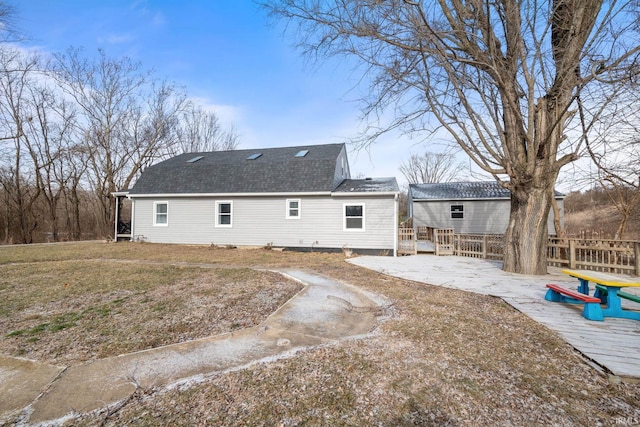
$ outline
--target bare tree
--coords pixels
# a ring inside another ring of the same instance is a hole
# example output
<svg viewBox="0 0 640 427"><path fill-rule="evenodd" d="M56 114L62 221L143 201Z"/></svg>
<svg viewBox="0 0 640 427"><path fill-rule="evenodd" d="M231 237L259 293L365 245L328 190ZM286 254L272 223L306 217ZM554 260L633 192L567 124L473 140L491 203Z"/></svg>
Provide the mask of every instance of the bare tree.
<svg viewBox="0 0 640 427"><path fill-rule="evenodd" d="M86 58L80 49L69 49L66 54L57 56L53 72L63 91L75 101L79 108L81 116L78 121L88 162L89 179L98 198L99 204L98 218L104 236L112 232L115 212L115 202L111 193L117 190L126 189L145 166L164 155L177 140L174 130L177 116L183 109L185 97L175 86L163 82L157 85L152 83L150 73L141 71L139 64L132 63L128 58L110 59L103 51L99 51L97 59Z"/></svg>
<svg viewBox="0 0 640 427"><path fill-rule="evenodd" d="M25 134L25 146L31 158L37 186L44 203L49 225L46 231L51 233L51 238L55 241L59 241L59 202L71 177L70 171L66 164L68 157L67 152L74 150L73 134L75 123L75 112L72 106L62 97L56 96L56 92L42 83L34 83L30 84L28 99L34 119L27 123Z"/></svg>
<svg viewBox="0 0 640 427"><path fill-rule="evenodd" d="M400 166L400 171L410 184L427 183L452 182L459 178L463 164L456 160L455 154L451 153L437 153L428 151L421 155L412 154L410 158Z"/></svg>
<svg viewBox="0 0 640 427"><path fill-rule="evenodd" d="M16 20L16 12L14 7L3 0L0 4L0 43L6 43L19 41L23 37L17 29Z"/></svg>
<svg viewBox="0 0 640 427"><path fill-rule="evenodd" d="M619 239L623 239L626 231L629 220L636 212L640 212L640 188L637 184L633 185L628 184L625 180L620 180L617 176L611 175L603 175L603 171L599 171L600 175L598 180L601 187L620 215L620 219L614 238Z"/></svg>
<svg viewBox="0 0 640 427"><path fill-rule="evenodd" d="M598 118L599 106L617 101L617 89L634 80L638 72L640 46L635 1L571 0L530 1L502 0L435 1L393 0L382 2L375 0L266 0L266 6L274 17L284 19L296 33L299 48L316 59L332 55L346 55L361 65L371 84L370 95L363 106L367 117L393 108L393 121L368 134L365 141L371 142L379 135L394 129L428 133L444 128L473 161L511 191L511 215L505 238L504 270L540 275L546 272L547 221L558 174L562 167L578 158L584 148L583 128L587 133ZM591 114L577 114L579 100L590 107Z"/></svg>
<svg viewBox="0 0 640 427"><path fill-rule="evenodd" d="M186 152L201 152L233 150L238 147L239 138L234 129L224 129L217 115L210 111L205 110L201 107L192 103L184 112L181 117L178 129L178 134L179 142L176 146L175 154Z"/></svg>
<svg viewBox="0 0 640 427"><path fill-rule="evenodd" d="M596 172L585 174L589 179L597 181L617 210L620 215L620 221L614 237L623 238L627 228L628 222L635 212L640 212L640 141L637 136L640 131L640 110L637 106L640 101L640 89L635 83L619 87L617 91L625 96L619 96L615 103L611 103L599 108L599 120L588 129L587 148L592 163L596 168ZM582 117L590 115L594 107L579 102L580 113Z"/></svg>
<svg viewBox="0 0 640 427"><path fill-rule="evenodd" d="M19 243L31 243L33 239L33 234L38 224L38 214L33 208L40 194L40 189L33 180L34 166L29 156L27 147L29 138L26 129L33 120L33 112L28 101L28 91L33 83L31 79L32 72L38 68L38 59L33 56L23 56L3 48L0 69L0 123L11 137L4 138L9 142L8 146L3 147L4 154L0 159L0 182L6 195L7 209L7 225L5 239L10 240L11 223L14 219Z"/></svg>

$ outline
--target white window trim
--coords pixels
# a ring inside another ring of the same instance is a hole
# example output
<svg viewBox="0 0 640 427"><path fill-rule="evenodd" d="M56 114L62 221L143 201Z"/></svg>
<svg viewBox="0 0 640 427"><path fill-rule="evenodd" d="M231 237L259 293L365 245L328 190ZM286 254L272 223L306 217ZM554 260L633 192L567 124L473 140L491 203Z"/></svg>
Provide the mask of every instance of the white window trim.
<svg viewBox="0 0 640 427"><path fill-rule="evenodd" d="M294 219L298 220L301 219L301 199L286 199L286 203L285 208L286 206L285 218L288 219ZM290 204L292 202L297 202L298 204L298 215L296 216L290 216L290 209L291 211Z"/></svg>
<svg viewBox="0 0 640 427"><path fill-rule="evenodd" d="M366 223L366 214L365 203L343 203L342 216L343 214L343 231L348 232L364 232ZM346 207L349 206L362 206L362 228L347 228L347 222Z"/></svg>
<svg viewBox="0 0 640 427"><path fill-rule="evenodd" d="M224 228L231 228L233 225L233 201L227 200L221 200L215 202L215 227ZM220 224L220 217L219 206L222 204L230 204L230 224Z"/></svg>
<svg viewBox="0 0 640 427"><path fill-rule="evenodd" d="M168 226L169 222L169 202L167 201L154 201L153 204L153 226L165 227ZM157 217L158 213L157 210L157 206L162 204L166 205L167 208L166 217L167 218L166 223L158 223L157 221Z"/></svg>

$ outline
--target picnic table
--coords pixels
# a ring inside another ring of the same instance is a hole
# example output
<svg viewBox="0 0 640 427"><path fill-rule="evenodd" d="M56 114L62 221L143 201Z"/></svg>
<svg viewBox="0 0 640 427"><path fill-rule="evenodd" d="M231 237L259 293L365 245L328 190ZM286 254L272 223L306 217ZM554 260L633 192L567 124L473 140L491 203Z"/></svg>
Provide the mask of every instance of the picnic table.
<svg viewBox="0 0 640 427"><path fill-rule="evenodd" d="M548 290L545 299L551 301L584 304L583 316L588 319L602 321L606 317L613 317L640 320L640 312L623 308L621 299L626 299L640 304L640 296L623 291L622 288L640 288L640 278L627 278L619 276L595 271L563 269L562 272L579 280L579 284L576 291L552 284L547 285ZM590 296L589 282L593 282L595 289L594 295ZM604 309L601 304L605 305Z"/></svg>

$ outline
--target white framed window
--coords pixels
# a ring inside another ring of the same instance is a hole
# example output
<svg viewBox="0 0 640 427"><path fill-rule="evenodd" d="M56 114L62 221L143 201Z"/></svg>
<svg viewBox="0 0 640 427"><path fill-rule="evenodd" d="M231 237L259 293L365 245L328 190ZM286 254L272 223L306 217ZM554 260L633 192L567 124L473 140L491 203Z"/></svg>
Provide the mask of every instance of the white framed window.
<svg viewBox="0 0 640 427"><path fill-rule="evenodd" d="M233 201L215 201L216 218L215 227L232 227Z"/></svg>
<svg viewBox="0 0 640 427"><path fill-rule="evenodd" d="M286 199L286 219L301 219L301 199Z"/></svg>
<svg viewBox="0 0 640 427"><path fill-rule="evenodd" d="M365 204L349 204L345 203L343 206L343 213L344 217L343 228L344 231L365 231Z"/></svg>
<svg viewBox="0 0 640 427"><path fill-rule="evenodd" d="M462 205L451 205L450 209L451 215L451 219L464 219L464 206Z"/></svg>
<svg viewBox="0 0 640 427"><path fill-rule="evenodd" d="M164 201L156 201L153 205L153 226L168 226L168 202Z"/></svg>

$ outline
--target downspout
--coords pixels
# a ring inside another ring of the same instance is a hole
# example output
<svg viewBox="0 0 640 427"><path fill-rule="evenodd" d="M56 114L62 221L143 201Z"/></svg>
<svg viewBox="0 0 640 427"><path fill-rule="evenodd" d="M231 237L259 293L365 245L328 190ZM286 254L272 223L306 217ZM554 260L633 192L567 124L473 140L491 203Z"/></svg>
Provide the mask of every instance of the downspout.
<svg viewBox="0 0 640 427"><path fill-rule="evenodd" d="M116 201L115 210L114 238L114 242L118 242L118 232L119 214L119 208L120 202L119 197L121 196L114 195Z"/></svg>
<svg viewBox="0 0 640 427"><path fill-rule="evenodd" d="M128 197L131 201L131 214L130 233L131 233L130 237L130 241L134 242L134 236L135 236L134 232L135 226L135 199Z"/></svg>
<svg viewBox="0 0 640 427"><path fill-rule="evenodd" d="M394 195L394 220L392 223L394 227L393 231L394 239L394 243L393 256L397 258L398 238L398 223L397 225L398 220L399 198L399 194Z"/></svg>

